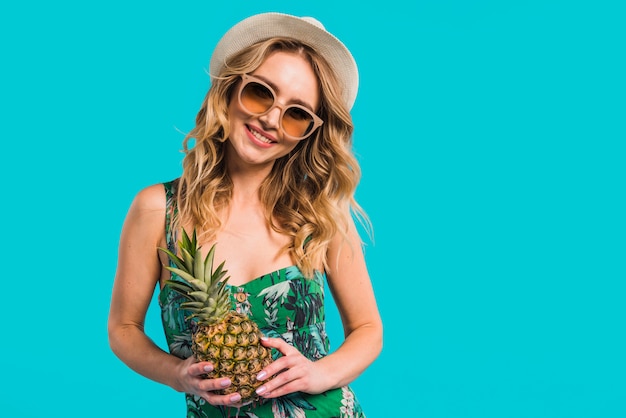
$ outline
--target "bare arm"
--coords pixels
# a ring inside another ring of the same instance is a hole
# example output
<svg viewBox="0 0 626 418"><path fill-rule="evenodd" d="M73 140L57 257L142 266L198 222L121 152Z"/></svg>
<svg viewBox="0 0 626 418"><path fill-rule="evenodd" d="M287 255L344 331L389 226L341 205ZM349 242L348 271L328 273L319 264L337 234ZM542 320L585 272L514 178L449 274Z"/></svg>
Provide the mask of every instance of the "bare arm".
<svg viewBox="0 0 626 418"><path fill-rule="evenodd" d="M138 193L129 210L123 226L119 245L118 264L113 289L108 324L109 342L114 353L132 369L144 376L177 389L181 389L173 372L182 361L160 349L144 332L144 321L153 293L161 275L161 263L156 249L164 243L165 196L162 185L156 185L147 188Z"/></svg>
<svg viewBox="0 0 626 418"><path fill-rule="evenodd" d="M368 271L366 265L360 239L355 224L351 223L347 241L338 235L330 245L328 259L329 269L327 273L329 286L338 308L344 329L345 339L341 346L333 353L318 361L318 366L322 367L333 388L340 387L350 383L360 375L376 358L382 350L382 323Z"/></svg>
<svg viewBox="0 0 626 418"><path fill-rule="evenodd" d="M162 265L167 261L160 258L158 247L165 247L165 199L164 188L160 183L140 191L134 200L130 208L122 230L119 249L118 264L112 295L108 324L109 341L112 350L125 364L138 373L150 379L167 385L180 392L192 393L202 397L213 405L223 405L236 404L241 399L240 394L218 395L213 392L231 385L230 379L206 379L202 377L214 367L209 362L197 362L193 356L188 359L183 360L162 350L144 332L145 317L155 289L162 276L169 277L169 272L163 272Z"/></svg>
<svg viewBox="0 0 626 418"><path fill-rule="evenodd" d="M297 391L309 393L318 393L347 385L359 376L378 356L382 348L382 322L379 314L356 226L351 222L348 241L341 236L336 237L329 247L329 260L328 282L340 313L346 339L336 351L315 362L310 361L282 339L265 339L263 344L280 350L284 355L265 369L258 377L261 381L275 374L279 374L259 388L257 392L268 398L273 398Z"/></svg>

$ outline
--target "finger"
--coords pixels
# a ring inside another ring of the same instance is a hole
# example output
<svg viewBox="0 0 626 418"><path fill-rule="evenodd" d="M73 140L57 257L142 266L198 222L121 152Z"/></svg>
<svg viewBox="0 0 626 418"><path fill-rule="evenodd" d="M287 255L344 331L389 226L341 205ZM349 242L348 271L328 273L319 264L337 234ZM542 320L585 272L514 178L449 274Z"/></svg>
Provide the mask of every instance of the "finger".
<svg viewBox="0 0 626 418"><path fill-rule="evenodd" d="M216 391L228 388L232 384L229 378L220 378L218 379L202 379L198 385L198 393L212 405L230 405L234 406L242 400L240 393L232 393L225 395L216 394Z"/></svg>
<svg viewBox="0 0 626 418"><path fill-rule="evenodd" d="M237 406L241 400L241 395L237 393L227 394L229 395L218 395L212 392L207 392L201 396L210 404L215 406L218 405Z"/></svg>
<svg viewBox="0 0 626 418"><path fill-rule="evenodd" d="M270 391L263 389L264 386L259 387L257 390L257 394L262 397L267 399L271 399L280 397L289 394L300 391L298 382L295 381Z"/></svg>
<svg viewBox="0 0 626 418"><path fill-rule="evenodd" d="M286 372L281 374L277 377L260 386L256 391L257 394L265 398L276 398L291 393L299 391L303 389L303 380L298 378L293 378L289 372Z"/></svg>
<svg viewBox="0 0 626 418"><path fill-rule="evenodd" d="M256 379L259 381L263 381L280 374L286 370L290 369L295 363L295 361L291 357L283 356L272 362L267 366L263 370L257 374Z"/></svg>
<svg viewBox="0 0 626 418"><path fill-rule="evenodd" d="M189 366L188 371L189 374L193 376L201 376L212 371L213 371L213 367L212 363L208 362L199 362L193 364Z"/></svg>
<svg viewBox="0 0 626 418"><path fill-rule="evenodd" d="M287 355L291 353L299 353L299 351L293 346L289 344L284 340L280 338L276 338L262 337L261 340L262 343L265 347L274 348L281 352L283 355Z"/></svg>
<svg viewBox="0 0 626 418"><path fill-rule="evenodd" d="M221 378L217 379L203 379L199 381L198 386L199 392L211 392L228 388L231 384L230 379L226 378Z"/></svg>

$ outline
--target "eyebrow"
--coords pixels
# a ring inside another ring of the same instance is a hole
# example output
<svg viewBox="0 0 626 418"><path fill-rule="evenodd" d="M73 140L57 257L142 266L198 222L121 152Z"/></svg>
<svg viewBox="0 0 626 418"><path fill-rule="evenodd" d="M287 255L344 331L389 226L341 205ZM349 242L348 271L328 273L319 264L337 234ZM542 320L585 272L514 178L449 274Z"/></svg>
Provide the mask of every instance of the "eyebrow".
<svg viewBox="0 0 626 418"><path fill-rule="evenodd" d="M251 74L251 75L262 80L272 88L276 93L280 93L280 89L270 80L263 76L255 74ZM297 104L303 106L307 108L313 112L315 112L314 108L308 103L298 98L297 98L290 101L289 104Z"/></svg>

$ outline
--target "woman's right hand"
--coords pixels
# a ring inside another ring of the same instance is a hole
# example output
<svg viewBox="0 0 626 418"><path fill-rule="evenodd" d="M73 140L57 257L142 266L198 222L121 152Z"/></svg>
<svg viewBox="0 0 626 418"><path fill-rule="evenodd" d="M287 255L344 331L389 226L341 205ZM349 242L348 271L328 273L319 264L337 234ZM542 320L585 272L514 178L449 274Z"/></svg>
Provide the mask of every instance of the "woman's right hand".
<svg viewBox="0 0 626 418"><path fill-rule="evenodd" d="M214 391L227 388L232 384L229 378L209 379L202 377L213 370L213 365L209 362L197 362L193 356L180 363L181 365L178 371L178 377L182 391L204 398L210 405L222 405L235 406L240 402L241 398L240 394L234 393L227 395L218 395Z"/></svg>

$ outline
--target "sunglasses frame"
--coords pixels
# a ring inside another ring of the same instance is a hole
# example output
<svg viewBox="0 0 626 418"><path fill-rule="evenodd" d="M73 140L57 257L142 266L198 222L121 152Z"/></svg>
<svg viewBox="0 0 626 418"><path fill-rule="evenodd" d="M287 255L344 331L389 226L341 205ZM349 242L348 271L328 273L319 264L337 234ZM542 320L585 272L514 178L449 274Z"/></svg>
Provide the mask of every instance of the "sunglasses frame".
<svg viewBox="0 0 626 418"><path fill-rule="evenodd" d="M240 74L241 80L238 88L237 99L240 107L243 111L252 116L262 116L270 112L275 108L279 108L281 111L279 118L279 126L285 137L295 140L302 140L312 135L324 122L322 119L309 109L301 105L296 104L282 105L278 103L276 99L277 95L273 88L261 79L250 74ZM273 97L273 103L266 111L259 113L252 112L244 106L241 97L245 87L251 83L256 83L268 89ZM300 137L291 135L286 132L283 126L283 116L287 110L294 107L302 110L311 116L312 116L313 124L309 133Z"/></svg>

